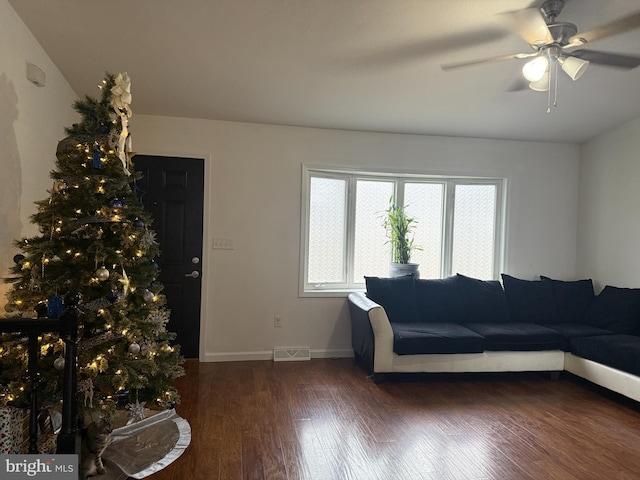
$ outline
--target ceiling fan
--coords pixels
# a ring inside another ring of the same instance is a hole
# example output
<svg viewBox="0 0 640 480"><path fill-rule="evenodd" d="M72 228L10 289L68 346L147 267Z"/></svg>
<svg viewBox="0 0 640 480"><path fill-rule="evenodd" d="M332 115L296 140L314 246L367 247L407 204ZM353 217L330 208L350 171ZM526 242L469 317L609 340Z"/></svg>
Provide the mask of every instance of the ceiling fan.
<svg viewBox="0 0 640 480"><path fill-rule="evenodd" d="M630 70L640 65L640 56L613 53L577 48L589 43L593 43L640 27L640 11L592 29L578 33L577 25L571 23L555 21L565 5L565 0L546 0L539 9L534 7L500 14L510 27L524 39L531 46L532 52L510 54L443 65L440 67L446 71L464 67L496 62L505 60L531 58L523 67L523 75L529 82L529 87L535 91L549 91L547 113L551 110L551 90L555 91L553 105L556 106L557 78L558 65L575 82L585 71L590 62L604 66Z"/></svg>

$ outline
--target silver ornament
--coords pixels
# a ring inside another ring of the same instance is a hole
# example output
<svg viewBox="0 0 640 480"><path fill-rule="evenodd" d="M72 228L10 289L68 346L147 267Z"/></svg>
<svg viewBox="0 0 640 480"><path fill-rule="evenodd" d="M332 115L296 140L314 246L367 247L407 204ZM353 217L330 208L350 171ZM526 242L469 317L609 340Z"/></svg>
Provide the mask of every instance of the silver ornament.
<svg viewBox="0 0 640 480"><path fill-rule="evenodd" d="M59 371L63 370L65 366L65 360L63 357L59 357L55 359L53 364L55 369Z"/></svg>
<svg viewBox="0 0 640 480"><path fill-rule="evenodd" d="M149 303L153 301L154 299L154 293L150 291L148 290L149 289L145 290L143 294L143 298L146 303Z"/></svg>
<svg viewBox="0 0 640 480"><path fill-rule="evenodd" d="M99 281L106 281L109 277L110 273L108 269L106 267L102 266L96 272L96 277L97 277Z"/></svg>
<svg viewBox="0 0 640 480"><path fill-rule="evenodd" d="M134 342L135 343L130 344L130 345L128 348L129 353L136 355L136 354L140 353L141 348L139 344Z"/></svg>
<svg viewBox="0 0 640 480"><path fill-rule="evenodd" d="M129 411L129 420L127 424L134 423L141 420L145 419L145 402L141 402L141 403L136 400L136 404L131 404L131 403L126 406Z"/></svg>

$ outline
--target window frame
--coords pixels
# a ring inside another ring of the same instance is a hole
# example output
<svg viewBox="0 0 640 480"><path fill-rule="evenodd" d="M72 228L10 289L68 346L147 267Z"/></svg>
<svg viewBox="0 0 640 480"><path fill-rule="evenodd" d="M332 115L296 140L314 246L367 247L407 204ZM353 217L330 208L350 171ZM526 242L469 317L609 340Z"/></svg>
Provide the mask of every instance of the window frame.
<svg viewBox="0 0 640 480"><path fill-rule="evenodd" d="M355 283L351 281L353 267L355 242L355 221L357 186L358 180L373 181L393 181L393 195L399 205L404 204L404 184L409 183L434 183L443 185L442 218L442 254L440 270L442 278L456 273L451 271L453 256L453 232L455 217L455 185L492 185L496 187L495 206L493 267L493 279L498 279L504 263L506 236L505 224L506 210L507 178L492 176L426 174L422 173L405 173L394 171L354 169L338 167L316 167L303 164L302 173L300 265L299 297L328 297L345 296L352 292L365 290L365 283ZM307 283L309 252L310 200L311 177L336 178L346 180L345 207L345 252L343 256L343 281L326 286Z"/></svg>

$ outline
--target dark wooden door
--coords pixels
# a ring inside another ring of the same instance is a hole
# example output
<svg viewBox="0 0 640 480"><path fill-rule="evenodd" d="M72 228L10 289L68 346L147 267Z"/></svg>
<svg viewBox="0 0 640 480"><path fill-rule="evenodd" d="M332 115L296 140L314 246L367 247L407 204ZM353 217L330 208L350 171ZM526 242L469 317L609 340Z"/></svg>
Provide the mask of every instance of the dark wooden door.
<svg viewBox="0 0 640 480"><path fill-rule="evenodd" d="M157 260L161 272L159 278L163 285L168 307L171 311L171 318L167 326L168 330L177 333L176 343L180 345L182 354L189 359L199 357L203 224L204 178L204 159L138 155L133 159L136 170L142 171L143 177L138 183L139 194L146 209L154 215L152 229L156 232L162 255Z"/></svg>

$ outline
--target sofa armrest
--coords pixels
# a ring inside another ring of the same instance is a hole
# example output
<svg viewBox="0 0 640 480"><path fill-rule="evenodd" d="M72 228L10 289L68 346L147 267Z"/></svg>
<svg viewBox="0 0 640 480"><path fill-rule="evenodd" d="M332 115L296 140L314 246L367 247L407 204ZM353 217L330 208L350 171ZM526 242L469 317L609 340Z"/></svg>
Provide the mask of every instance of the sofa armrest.
<svg viewBox="0 0 640 480"><path fill-rule="evenodd" d="M352 330L352 344L356 358L362 361L369 370L374 373L392 372L393 350L393 332L387 315L383 307L370 299L362 291L349 294L348 301L350 311Z"/></svg>

